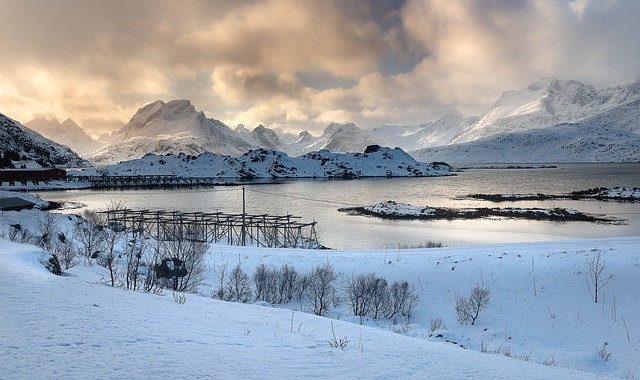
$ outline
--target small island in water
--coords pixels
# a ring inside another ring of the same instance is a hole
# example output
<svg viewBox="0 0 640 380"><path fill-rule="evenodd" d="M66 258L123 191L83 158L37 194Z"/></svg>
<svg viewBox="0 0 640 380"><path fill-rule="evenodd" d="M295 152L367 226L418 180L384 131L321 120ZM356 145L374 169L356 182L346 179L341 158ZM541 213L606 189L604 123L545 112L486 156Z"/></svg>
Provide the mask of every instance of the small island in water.
<svg viewBox="0 0 640 380"><path fill-rule="evenodd" d="M359 207L340 208L339 211L348 213L352 215L363 215L389 219L447 220L462 219L475 219L495 217L535 220L560 221L577 221L607 223L620 223L621 220L605 216L588 214L569 208L553 208L549 209L539 208L491 208L487 207L475 208L464 208L460 209L450 208L423 207L392 201L387 201L367 206Z"/></svg>

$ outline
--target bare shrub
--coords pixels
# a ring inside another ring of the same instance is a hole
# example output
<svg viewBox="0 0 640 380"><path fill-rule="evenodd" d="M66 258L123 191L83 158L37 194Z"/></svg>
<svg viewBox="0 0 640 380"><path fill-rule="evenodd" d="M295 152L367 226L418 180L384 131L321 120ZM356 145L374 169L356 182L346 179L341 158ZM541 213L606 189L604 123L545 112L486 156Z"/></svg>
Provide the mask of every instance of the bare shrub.
<svg viewBox="0 0 640 380"><path fill-rule="evenodd" d="M74 226L73 238L78 242L82 253L87 258L98 258L100 251L100 247L103 236L102 231L102 227L100 224L99 214L93 211L85 210L82 215L82 216Z"/></svg>
<svg viewBox="0 0 640 380"><path fill-rule="evenodd" d="M107 225L108 219L107 217L101 217L101 222L104 226L102 230L102 252L103 266L109 269L110 282L112 287L115 286L116 279L118 275L118 271L119 267L118 262L121 252L118 252L116 248L125 235L125 230L120 226L114 223ZM107 214L124 209L124 203L116 201L112 201L107 204ZM146 292L150 290L148 284L145 287Z"/></svg>
<svg viewBox="0 0 640 380"><path fill-rule="evenodd" d="M442 319L440 318L431 318L430 321L430 327L429 332L430 334L437 330L445 329L446 328Z"/></svg>
<svg viewBox="0 0 640 380"><path fill-rule="evenodd" d="M78 254L76 249L73 245L70 239L64 238L61 239L59 234L58 241L54 246L54 253L57 257L62 267L67 270L78 264L77 263L77 258Z"/></svg>
<svg viewBox="0 0 640 380"><path fill-rule="evenodd" d="M344 350L350 341L349 340L346 336L339 339L336 337L333 324L333 321L331 321L332 338L329 342L330 346L333 348L339 348L342 350Z"/></svg>
<svg viewBox="0 0 640 380"><path fill-rule="evenodd" d="M313 269L308 276L308 283L305 292L311 306L312 311L315 315L324 316L335 302L335 297L336 293L335 282L338 277L332 265L328 263L326 263Z"/></svg>
<svg viewBox="0 0 640 380"><path fill-rule="evenodd" d="M406 281L395 281L389 289L389 307L387 311L387 318L392 318L399 315L405 316L408 320L413 314L413 312L419 300L419 295L416 291L414 285L410 284Z"/></svg>
<svg viewBox="0 0 640 380"><path fill-rule="evenodd" d="M220 300L227 300L228 298L226 294L227 289L226 288L226 279L228 267L228 263L223 263L225 264L215 265L213 269L214 273L218 279L218 283L217 288L213 293L212 297Z"/></svg>
<svg viewBox="0 0 640 380"><path fill-rule="evenodd" d="M596 353L605 363L610 361L612 353L608 351L608 342L604 342L602 347L598 348L596 351Z"/></svg>
<svg viewBox="0 0 640 380"><path fill-rule="evenodd" d="M467 298L458 294L456 296L456 306L455 308L457 316L457 320L462 324L469 324L473 325L479 316L480 312L488 307L490 300L490 291L488 288L478 285L471 290L471 295Z"/></svg>
<svg viewBox="0 0 640 380"><path fill-rule="evenodd" d="M226 285L226 300L237 302L247 303L251 298L253 292L250 286L250 278L242 269L239 263L231 272L229 279Z"/></svg>
<svg viewBox="0 0 640 380"><path fill-rule="evenodd" d="M292 266L285 264L279 269L272 266L268 268L265 264L261 264L257 267L253 276L253 280L255 287L255 299L265 301L274 304L286 303L293 299L299 291L297 289L300 285L298 272Z"/></svg>
<svg viewBox="0 0 640 380"><path fill-rule="evenodd" d="M286 303L292 300L297 292L297 287L299 284L299 279L300 275L294 267L284 263L280 270L279 283L278 291L279 289L279 297L281 303Z"/></svg>
<svg viewBox="0 0 640 380"><path fill-rule="evenodd" d="M9 226L11 227L8 233L8 237L10 241L21 243L27 243L32 241L33 237L31 233L26 229L19 224L13 224Z"/></svg>
<svg viewBox="0 0 640 380"><path fill-rule="evenodd" d="M277 302L278 275L276 267L269 267L265 264L260 264L256 269L253 276L253 280L255 287L255 299L267 302L273 304Z"/></svg>
<svg viewBox="0 0 640 380"><path fill-rule="evenodd" d="M608 266L603 257L602 251L599 249L593 249L593 255L587 258L586 263L588 277L587 284L590 291L591 291L591 285L593 285L592 295L594 298L595 303L597 303L600 290L614 279L615 275L606 275L605 272Z"/></svg>
<svg viewBox="0 0 640 380"><path fill-rule="evenodd" d="M126 263L124 267L125 273L123 274L125 278L124 284L127 289L138 290L143 283L141 278L143 274L140 269L143 263L143 259L149 252L148 242L144 237L141 231L137 230L130 230L126 235L127 242L125 250L125 255Z"/></svg>
<svg viewBox="0 0 640 380"><path fill-rule="evenodd" d="M375 319L379 318L387 310L389 297L387 289L387 281L383 278L376 277L374 273L354 275L347 281L347 285L345 289L346 296L351 308L352 314L358 316L370 316Z"/></svg>
<svg viewBox="0 0 640 380"><path fill-rule="evenodd" d="M52 213L46 212L42 212L38 218L38 238L37 245L49 252L53 252L53 246L56 242L60 229L57 217Z"/></svg>

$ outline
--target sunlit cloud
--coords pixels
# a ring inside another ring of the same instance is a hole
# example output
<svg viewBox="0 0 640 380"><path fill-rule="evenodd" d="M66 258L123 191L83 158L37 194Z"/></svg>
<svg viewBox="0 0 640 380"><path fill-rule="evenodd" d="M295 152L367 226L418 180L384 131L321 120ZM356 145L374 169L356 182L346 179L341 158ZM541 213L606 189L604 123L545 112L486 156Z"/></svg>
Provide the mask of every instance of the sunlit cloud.
<svg viewBox="0 0 640 380"><path fill-rule="evenodd" d="M60 0L55 2L0 0L3 13L12 15L4 20L0 43L4 58L0 62L0 111L25 123L35 117L71 118L95 135L123 126L141 105L157 100L190 99L199 110L232 126L241 123L253 128L259 124L292 132L305 129L319 133L328 123L352 121L367 129L384 124L420 124L454 112L481 116L504 91L521 88L545 76L582 80L599 88L639 78L640 44L635 40L640 31L640 2L617 0L580 0L558 1L534 0L501 1L453 0L344 1L332 0L211 1L99 0L87 2Z"/></svg>

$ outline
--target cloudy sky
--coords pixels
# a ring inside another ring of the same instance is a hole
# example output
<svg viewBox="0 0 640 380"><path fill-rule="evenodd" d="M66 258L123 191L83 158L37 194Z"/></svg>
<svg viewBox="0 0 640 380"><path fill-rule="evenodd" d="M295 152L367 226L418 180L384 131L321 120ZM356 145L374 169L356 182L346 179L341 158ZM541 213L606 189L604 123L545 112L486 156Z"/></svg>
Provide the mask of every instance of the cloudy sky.
<svg viewBox="0 0 640 380"><path fill-rule="evenodd" d="M320 131L329 123L352 121L366 129L385 124L420 124L456 111L466 115L483 115L503 91L521 88L546 76L580 80L599 88L640 78L640 0L304 0L243 1L221 0L0 0L0 112L25 123L36 117L72 119L94 134L119 128L128 121L139 107L155 100L190 99L197 109L232 126L242 123L252 128L259 124L292 132L301 130Z"/></svg>

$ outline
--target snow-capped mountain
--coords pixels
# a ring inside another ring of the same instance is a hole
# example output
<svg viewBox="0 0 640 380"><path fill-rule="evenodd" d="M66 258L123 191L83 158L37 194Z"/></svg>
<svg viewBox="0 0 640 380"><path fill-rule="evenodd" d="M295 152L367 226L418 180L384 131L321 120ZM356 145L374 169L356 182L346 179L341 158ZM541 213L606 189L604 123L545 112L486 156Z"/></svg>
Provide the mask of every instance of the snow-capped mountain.
<svg viewBox="0 0 640 380"><path fill-rule="evenodd" d="M320 137L316 138L307 132L301 133L297 141L285 147L286 152L293 155L298 155L321 150L326 150L339 153L360 152L370 145L387 145L385 141L374 137L368 132L361 129L353 123L337 124L339 123L331 123L324 131Z"/></svg>
<svg viewBox="0 0 640 380"><path fill-rule="evenodd" d="M241 124L236 127L234 131L240 134L242 137L253 145L269 150L282 150L283 145L277 133L270 129L260 125L250 132L245 126Z"/></svg>
<svg viewBox="0 0 640 380"><path fill-rule="evenodd" d="M412 150L430 147L440 146L449 144L454 137L463 130L478 121L479 117L464 117L460 115L451 114L432 122L414 126L383 125L372 130L370 134L374 137L386 142L388 145L402 147L403 149Z"/></svg>
<svg viewBox="0 0 640 380"><path fill-rule="evenodd" d="M58 143L68 146L76 152L81 155L89 153L101 147L103 144L93 139L79 126L73 120L68 119L61 123L54 119L48 120L44 118L38 118L24 124L27 127Z"/></svg>
<svg viewBox="0 0 640 380"><path fill-rule="evenodd" d="M545 78L524 89L506 92L479 121L463 130L450 143L459 143L472 141L500 134L548 128L559 124L566 123L584 122L588 124L595 124L591 118L612 112L611 116L615 119L616 109L622 114L630 114L627 105L640 99L640 82L635 82L598 91L591 86L577 81L569 80L559 80L555 78ZM611 122L607 126L619 126ZM637 126L626 129L634 130Z"/></svg>
<svg viewBox="0 0 640 380"><path fill-rule="evenodd" d="M640 162L640 135L620 128L576 123L556 125L550 128L500 134L469 142L413 151L409 153L418 160L423 162L442 161L453 163L543 163L566 162Z"/></svg>
<svg viewBox="0 0 640 380"><path fill-rule="evenodd" d="M88 166L88 162L80 157L68 147L57 143L26 127L20 123L0 113L0 149L5 155L9 154L13 161L32 167L34 162L41 166L76 167L83 167Z"/></svg>
<svg viewBox="0 0 640 380"><path fill-rule="evenodd" d="M139 158L149 153L165 154L169 153L176 154L182 153L196 155L205 152L211 152L219 154L240 155L251 149L258 148L220 121L205 117L204 112L197 112L189 100L175 100L165 103L159 100L145 106L139 110L125 126L111 134L107 141L107 145L91 154L90 158L96 161L111 162Z"/></svg>
<svg viewBox="0 0 640 380"><path fill-rule="evenodd" d="M183 177L236 178L343 178L370 177L414 177L450 175L450 167L445 164L427 164L418 162L399 148L393 149L375 146L368 147L363 153L334 153L324 150L309 153L299 157L291 157L281 152L260 149L250 151L239 157L223 156L210 153L204 153L197 156L181 155L164 155L148 154L144 157L101 168L93 168L69 174L83 176L108 175L174 175Z"/></svg>

